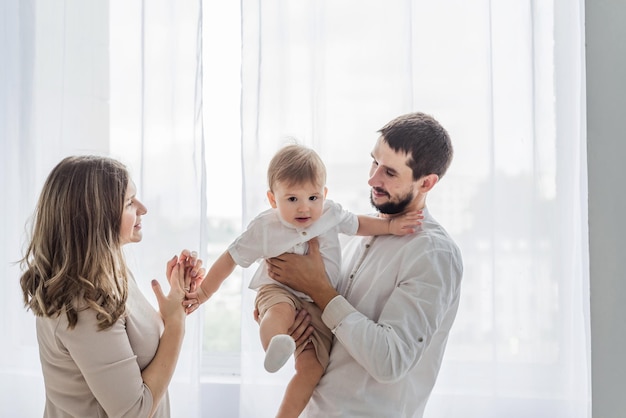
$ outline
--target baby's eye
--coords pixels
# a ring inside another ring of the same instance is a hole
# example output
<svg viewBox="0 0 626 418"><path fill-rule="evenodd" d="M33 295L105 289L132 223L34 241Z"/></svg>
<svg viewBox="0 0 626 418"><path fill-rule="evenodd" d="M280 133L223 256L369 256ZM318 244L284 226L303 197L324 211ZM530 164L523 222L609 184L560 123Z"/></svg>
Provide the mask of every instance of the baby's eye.
<svg viewBox="0 0 626 418"><path fill-rule="evenodd" d="M297 200L297 198L295 197L289 197L287 200L290 202L296 202Z"/></svg>
<svg viewBox="0 0 626 418"><path fill-rule="evenodd" d="M318 196L310 196L309 199L311 201L316 201L318 198Z"/></svg>

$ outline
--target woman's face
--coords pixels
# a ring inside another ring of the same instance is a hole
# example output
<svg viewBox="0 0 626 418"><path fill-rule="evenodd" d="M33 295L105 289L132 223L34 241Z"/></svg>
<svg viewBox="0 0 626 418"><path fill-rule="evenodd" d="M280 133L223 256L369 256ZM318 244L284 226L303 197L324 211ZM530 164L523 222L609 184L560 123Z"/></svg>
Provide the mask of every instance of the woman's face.
<svg viewBox="0 0 626 418"><path fill-rule="evenodd" d="M127 244L127 243L140 242L142 238L141 223L141 216L147 214L147 208L136 198L136 187L133 181L129 180L125 196L120 229L120 239L121 245Z"/></svg>

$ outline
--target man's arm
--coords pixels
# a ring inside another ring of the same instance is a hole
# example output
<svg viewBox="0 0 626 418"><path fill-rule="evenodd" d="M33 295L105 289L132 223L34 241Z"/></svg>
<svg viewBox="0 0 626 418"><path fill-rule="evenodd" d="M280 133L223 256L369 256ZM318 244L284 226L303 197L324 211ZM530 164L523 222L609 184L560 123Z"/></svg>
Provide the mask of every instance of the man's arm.
<svg viewBox="0 0 626 418"><path fill-rule="evenodd" d="M316 260L317 245L310 245L310 252L307 256L285 255L272 260L276 274L273 278L289 286L308 294L323 311L322 319L333 331L337 339L357 362L378 382L394 382L406 375L419 360L442 325L447 333L450 324L446 322L453 318L458 300L457 277L461 271L454 273L455 278L448 277L442 266L455 266L447 252L441 251L427 253L419 251L419 256L410 255L410 257L392 261L402 264L399 274L403 277L385 302L377 321L372 320L357 310L330 285L320 261Z"/></svg>
<svg viewBox="0 0 626 418"><path fill-rule="evenodd" d="M458 304L460 272L448 251L431 251L394 259L390 258L389 263L401 265L397 273L400 278L395 284L389 296L377 302L383 304L376 321L356 310L346 299L339 297L332 301L323 312L324 323L331 328L337 340L360 365L377 381L387 383L394 382L404 377L419 361L433 343L440 348L452 324ZM370 287L370 291L381 290L382 282L391 279L378 271L369 271L370 279L378 283Z"/></svg>
<svg viewBox="0 0 626 418"><path fill-rule="evenodd" d="M268 268L268 272L271 278L293 289L304 293L310 296L317 305L323 310L333 298L339 295L332 285L327 277L323 261L319 249L318 239L314 238L309 241L309 250L307 255L299 255L291 253L286 253L274 258L267 259Z"/></svg>

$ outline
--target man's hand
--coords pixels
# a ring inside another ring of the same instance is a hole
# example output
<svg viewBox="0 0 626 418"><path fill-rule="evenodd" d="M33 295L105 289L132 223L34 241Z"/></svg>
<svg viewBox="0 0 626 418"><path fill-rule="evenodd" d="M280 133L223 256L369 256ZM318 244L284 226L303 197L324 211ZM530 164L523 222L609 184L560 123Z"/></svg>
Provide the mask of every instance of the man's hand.
<svg viewBox="0 0 626 418"><path fill-rule="evenodd" d="M319 250L319 244L316 238L309 241L309 250L307 255L299 255L291 253L286 253L273 258L267 259L268 273L271 278L293 289L304 293L310 296L319 307L323 310L330 300L339 294L336 291L330 283L327 277L323 260Z"/></svg>
<svg viewBox="0 0 626 418"><path fill-rule="evenodd" d="M311 318L309 313L304 309L300 309L297 313L294 322L287 332L294 340L296 344L296 348L302 345L306 345L309 341L309 338L314 331L314 327L310 323Z"/></svg>

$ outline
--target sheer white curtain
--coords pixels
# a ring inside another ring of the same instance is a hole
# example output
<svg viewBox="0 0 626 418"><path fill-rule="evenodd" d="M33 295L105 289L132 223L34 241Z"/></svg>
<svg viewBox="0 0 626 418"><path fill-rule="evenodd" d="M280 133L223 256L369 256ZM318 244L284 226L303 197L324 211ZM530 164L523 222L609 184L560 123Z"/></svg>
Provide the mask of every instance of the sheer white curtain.
<svg viewBox="0 0 626 418"><path fill-rule="evenodd" d="M144 292L156 304L149 282L152 277L163 278L163 262L184 248L198 250L204 259L203 249L207 246L205 146L202 120L201 45L198 34L201 27L200 1L173 2L168 0L140 1L110 2L109 17L110 49L110 130L111 154L127 162L134 172L140 195L148 209L144 222L144 238L141 244L128 248L135 275L143 279ZM193 315L188 318L183 349L170 388L172 416L196 416L200 413L201 315Z"/></svg>
<svg viewBox="0 0 626 418"><path fill-rule="evenodd" d="M582 2L449 0L441 1L285 1L243 2L243 99L242 108L245 220L266 207L264 175L268 159L288 136L317 149L329 166L329 196L355 212L369 211L367 177L371 150L379 128L394 116L411 111L424 111L437 117L451 134L457 155L450 170L428 199L431 210L456 239L464 254L465 270L461 304L440 375L425 416L430 417L589 417L589 387L585 170L583 32ZM253 294L244 290L243 307L241 416L272 416L292 370L270 376L262 370L256 324L249 317Z"/></svg>
<svg viewBox="0 0 626 418"><path fill-rule="evenodd" d="M34 208L39 191L50 169L63 157L71 153L107 153L107 71L100 66L107 63L98 59L106 53L106 27L95 16L107 11L95 5L75 4L72 8L60 3L9 0L0 2L0 16L2 28L0 39L2 62L0 66L0 131L2 170L1 182L2 204L0 208L0 295L0 333L4 336L0 351L0 403L3 416L41 416L43 409L43 387L32 313L25 311L19 287L19 266L14 263L21 258L26 222ZM76 19L76 14L84 14L84 19Z"/></svg>
<svg viewBox="0 0 626 418"><path fill-rule="evenodd" d="M211 1L175 2L168 0L107 2L4 0L0 2L0 54L0 139L1 143L0 282L0 413L11 416L38 416L43 408L43 387L31 314L22 308L17 277L25 224L47 173L65 155L77 153L106 153L127 162L148 209L142 243L128 248L128 258L147 295L149 278L163 278L163 262L184 247L196 247L213 255L222 250L238 229L219 236L211 221L231 218L243 195L243 224L265 207L265 170L270 157L287 136L316 148L328 164L329 196L355 212L369 212L367 173L376 130L397 114L418 110L433 114L450 131L457 153L450 171L429 197L430 209L456 239L464 253L465 271L461 304L439 378L426 417L589 417L588 317L584 121L582 2L513 0L369 1L241 1L241 35L237 24L225 27L225 4ZM215 405L201 406L199 365L203 324L210 317L237 334L236 316L225 310L242 305L240 417L272 416L291 372L289 365L273 376L262 370L258 327L251 316L253 293L246 288L245 284L231 293L229 302L202 307L210 314L190 317L183 355L171 388L174 416L214 416L217 403L233 403L237 399L218 398ZM242 35L242 57L227 56L219 47L239 42ZM221 162L238 154L240 145L243 158L243 179L236 165L224 167ZM228 22L238 22L238 8L230 8ZM239 57L241 61L241 116L239 112ZM225 340L212 329L209 341ZM225 85L237 87L224 93Z"/></svg>
<svg viewBox="0 0 626 418"><path fill-rule="evenodd" d="M201 68L197 64L199 2L174 3L167 1L100 2L4 0L0 4L0 50L3 63L0 67L0 130L2 170L0 220L0 334L4 336L0 349L0 416L41 416L45 402L32 313L24 311L19 288L19 266L11 263L20 258L25 236L24 230L48 171L66 155L91 153L114 156L127 164L138 187L138 193L149 209L144 221L144 241L127 248L127 257L137 280L150 300L157 306L149 283L155 277L167 288L164 272L165 262L183 248L198 249L206 245L206 215L202 120L196 116L201 112L201 86L195 79ZM178 367L170 387L173 416L199 416L200 334L201 315L188 318L186 336ZM120 40L119 31L123 28L127 29Z"/></svg>

